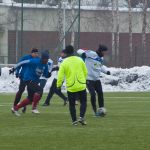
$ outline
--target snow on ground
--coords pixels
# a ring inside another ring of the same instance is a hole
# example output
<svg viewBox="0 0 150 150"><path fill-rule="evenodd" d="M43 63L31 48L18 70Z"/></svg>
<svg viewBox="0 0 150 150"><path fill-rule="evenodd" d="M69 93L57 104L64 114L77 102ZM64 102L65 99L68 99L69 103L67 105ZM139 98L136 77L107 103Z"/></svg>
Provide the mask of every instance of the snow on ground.
<svg viewBox="0 0 150 150"><path fill-rule="evenodd" d="M102 74L101 78L103 88L103 90L108 92L109 91L150 91L150 67L146 66L142 66L144 67L136 67L128 69L114 68L109 68L111 74L110 76ZM9 75L9 68L5 67L3 68L2 69L2 74L0 77L0 93L13 93L17 91L18 90L19 80L13 75ZM46 86L44 90L47 93L51 85L52 80L56 74L54 73L51 78L48 79ZM63 88L64 90L64 85Z"/></svg>

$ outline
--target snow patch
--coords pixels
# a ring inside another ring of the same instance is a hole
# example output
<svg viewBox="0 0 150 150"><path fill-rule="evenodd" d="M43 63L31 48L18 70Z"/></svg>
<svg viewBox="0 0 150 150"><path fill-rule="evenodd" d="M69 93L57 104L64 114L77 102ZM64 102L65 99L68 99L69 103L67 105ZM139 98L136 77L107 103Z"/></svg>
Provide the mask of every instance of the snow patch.
<svg viewBox="0 0 150 150"><path fill-rule="evenodd" d="M143 67L134 67L129 69L115 68L109 68L111 75L100 74L102 75L100 79L101 79L103 90L108 92L113 91L150 91L150 67L146 66L141 66ZM0 93L13 93L17 92L19 84L19 79L17 78L13 75L9 75L9 69L11 68L5 67L3 68L2 69L2 74L0 77ZM52 75L52 77L48 79L47 83L44 89L45 92L48 92L52 82L53 78L56 77L56 73L54 72ZM64 91L64 87L63 85L63 89Z"/></svg>

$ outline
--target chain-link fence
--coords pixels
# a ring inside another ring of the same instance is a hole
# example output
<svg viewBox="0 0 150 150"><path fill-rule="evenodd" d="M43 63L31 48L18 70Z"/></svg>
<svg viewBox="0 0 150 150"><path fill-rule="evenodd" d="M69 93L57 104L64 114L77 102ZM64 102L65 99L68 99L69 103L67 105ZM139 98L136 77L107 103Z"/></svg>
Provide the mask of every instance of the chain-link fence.
<svg viewBox="0 0 150 150"><path fill-rule="evenodd" d="M5 58L6 54L8 55L8 63L15 63L23 55L29 53L32 47L37 47L42 51L46 49L50 50L50 52L54 60L56 61L61 49L63 49L66 45L71 44L75 46L76 48L79 47L79 34L80 14L79 9L80 1L78 0L69 1L65 0L58 1L50 0L42 0L44 1L36 0L16 0L12 1L5 1L5 4L10 7L6 7L0 6L2 8L0 12L0 17L3 19L0 19L0 27L4 27L4 32L0 36L0 42L1 46L0 51L1 58ZM0 61L4 62L3 60ZM5 51L8 50L8 52Z"/></svg>
<svg viewBox="0 0 150 150"><path fill-rule="evenodd" d="M2 63L14 63L23 55L30 53L31 47L37 47L41 51L49 49L52 59L56 62L61 50L68 44L72 44L76 49L80 48L97 49L99 44L106 44L109 50L107 58L106 56L107 63L113 66L129 67L137 65L150 65L149 57L150 53L149 51L150 45L150 21L149 0L146 5L142 0L131 1L129 6L129 0L24 0L23 8L21 4L22 0L15 0L8 4L8 0L5 6L0 4L0 54Z"/></svg>

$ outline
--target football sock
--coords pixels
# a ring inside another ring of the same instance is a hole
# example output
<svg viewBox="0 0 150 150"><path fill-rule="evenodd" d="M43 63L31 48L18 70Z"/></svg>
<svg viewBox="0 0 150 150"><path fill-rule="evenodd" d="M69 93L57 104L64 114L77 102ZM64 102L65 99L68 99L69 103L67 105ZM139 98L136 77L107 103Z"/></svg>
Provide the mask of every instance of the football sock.
<svg viewBox="0 0 150 150"><path fill-rule="evenodd" d="M32 109L36 109L37 105L40 100L41 97L40 94L35 93L33 97Z"/></svg>
<svg viewBox="0 0 150 150"><path fill-rule="evenodd" d="M17 110L22 107L24 107L29 104L31 103L29 99L27 98L25 99L20 103L17 105L16 104L15 110Z"/></svg>

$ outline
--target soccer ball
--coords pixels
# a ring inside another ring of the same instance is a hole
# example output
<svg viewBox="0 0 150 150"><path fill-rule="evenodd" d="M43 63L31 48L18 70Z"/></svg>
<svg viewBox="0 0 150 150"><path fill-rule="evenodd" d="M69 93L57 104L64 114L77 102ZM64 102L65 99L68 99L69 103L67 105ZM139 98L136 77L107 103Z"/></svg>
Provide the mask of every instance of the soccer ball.
<svg viewBox="0 0 150 150"><path fill-rule="evenodd" d="M98 108L97 111L98 115L104 117L106 114L106 108L102 107Z"/></svg>

